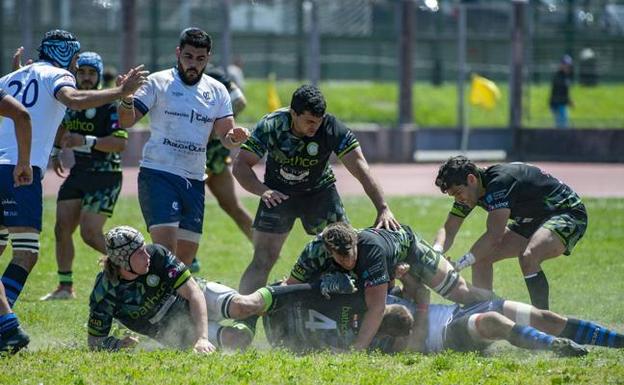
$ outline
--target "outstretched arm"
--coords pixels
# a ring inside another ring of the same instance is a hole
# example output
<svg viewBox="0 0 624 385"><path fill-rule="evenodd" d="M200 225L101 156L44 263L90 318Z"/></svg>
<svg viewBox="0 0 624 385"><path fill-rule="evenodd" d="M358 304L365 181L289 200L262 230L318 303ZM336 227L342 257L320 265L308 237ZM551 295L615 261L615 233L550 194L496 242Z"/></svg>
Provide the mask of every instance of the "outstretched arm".
<svg viewBox="0 0 624 385"><path fill-rule="evenodd" d="M365 192L374 205L377 211L377 217L375 223L376 228L385 228L391 230L399 230L400 224L395 218L388 206L384 198L382 188L372 176L367 162L360 148L358 147L341 157L341 160L347 169L361 184Z"/></svg>
<svg viewBox="0 0 624 385"><path fill-rule="evenodd" d="M436 251L443 253L447 252L451 247L458 232L463 222L463 219L455 215L449 214L445 222L443 227L438 230L433 246Z"/></svg>
<svg viewBox="0 0 624 385"><path fill-rule="evenodd" d="M177 289L177 293L184 298L188 300L190 309L191 316L193 320L196 336L196 342L194 348L195 351L199 353L208 353L213 352L217 349L208 341L208 324L207 307L204 295L199 287L193 278L189 278L188 281Z"/></svg>
<svg viewBox="0 0 624 385"><path fill-rule="evenodd" d="M358 350L367 349L382 323L385 307L388 283L371 287L365 289L365 300L367 309L363 316L362 323L355 342L354 341L353 348Z"/></svg>

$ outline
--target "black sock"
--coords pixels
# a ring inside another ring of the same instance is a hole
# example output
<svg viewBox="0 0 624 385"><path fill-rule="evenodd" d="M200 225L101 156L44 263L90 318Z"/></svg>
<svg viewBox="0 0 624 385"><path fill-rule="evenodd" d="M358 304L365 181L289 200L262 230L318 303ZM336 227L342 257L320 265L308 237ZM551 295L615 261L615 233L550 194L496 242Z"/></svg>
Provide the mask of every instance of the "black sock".
<svg viewBox="0 0 624 385"><path fill-rule="evenodd" d="M624 335L623 335L590 321L581 320L572 318L569 318L560 336L570 339L580 344L588 344L616 348L624 348Z"/></svg>
<svg viewBox="0 0 624 385"><path fill-rule="evenodd" d="M10 263L7 267L1 279L5 287L6 295L9 304L12 308L20 294L28 277L29 273L25 269L18 265Z"/></svg>
<svg viewBox="0 0 624 385"><path fill-rule="evenodd" d="M320 281L312 284L308 283L294 284L288 285L266 286L265 289L269 291L272 298L272 302L266 311L273 311L278 309L284 304L291 302L293 297L300 298L304 298L304 296L320 296L320 292L318 290L320 286Z"/></svg>
<svg viewBox="0 0 624 385"><path fill-rule="evenodd" d="M540 309L547 310L549 309L549 287L547 279L543 271L539 271L538 273L527 276L525 276L525 281L530 297L532 305Z"/></svg>

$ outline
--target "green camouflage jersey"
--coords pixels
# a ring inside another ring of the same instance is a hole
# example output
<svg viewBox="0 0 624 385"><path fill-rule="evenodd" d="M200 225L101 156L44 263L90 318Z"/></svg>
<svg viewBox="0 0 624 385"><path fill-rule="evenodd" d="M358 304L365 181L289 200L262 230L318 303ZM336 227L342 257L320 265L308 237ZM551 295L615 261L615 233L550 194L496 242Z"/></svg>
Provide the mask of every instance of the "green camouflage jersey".
<svg viewBox="0 0 624 385"><path fill-rule="evenodd" d="M416 241L415 235L408 226L403 226L398 231L369 228L358 230L357 255L357 261L355 267L350 273L356 280L356 285L360 290L390 282L394 277L395 266L399 263L406 260L414 248ZM343 270L334 260L325 247L320 235L308 243L299 257L291 272L292 277L302 282L310 282L319 278L322 273Z"/></svg>
<svg viewBox="0 0 624 385"><path fill-rule="evenodd" d="M63 121L63 127L72 133L76 133L82 135L89 135L97 137L106 137L112 135L119 138L128 139L128 132L120 126L118 122L117 107L113 102L99 107L78 111L68 109ZM75 164L71 170L83 171L102 172L121 172L121 157L119 152L104 152L94 149L89 152L84 152L74 149Z"/></svg>
<svg viewBox="0 0 624 385"><path fill-rule="evenodd" d="M479 171L480 182L486 191L483 197L479 199L477 205L489 212L498 209L505 208L511 210L510 218L519 223L525 222L536 218L542 218L574 208L582 204L580 197L567 185L536 167L525 163L515 162L506 164L498 164ZM455 201L450 213L464 219L471 211L471 208Z"/></svg>
<svg viewBox="0 0 624 385"><path fill-rule="evenodd" d="M335 177L329 163L330 156L333 152L340 158L359 146L359 142L348 128L331 114L326 114L323 118L321 126L313 137L297 137L291 133L292 120L288 109L284 108L267 115L260 120L250 138L240 148L252 152L261 158L267 154L264 182L270 188L291 195L316 192L334 184Z"/></svg>
<svg viewBox="0 0 624 385"><path fill-rule="evenodd" d="M189 306L187 300L177 294L176 290L190 279L191 275L187 267L165 248L159 245L147 245L147 251L151 258L148 273L130 281L120 280L115 283L110 281L102 271L97 275L96 282L90 297L90 311L88 325L88 333L93 336L104 337L109 334L113 320L116 319L129 329L133 331L162 341L166 332L174 328L182 331L189 328L194 335L193 327L179 325L193 325L189 323L181 323L179 317L183 317L186 321L191 322ZM181 341L189 339L178 336L176 345L183 345Z"/></svg>

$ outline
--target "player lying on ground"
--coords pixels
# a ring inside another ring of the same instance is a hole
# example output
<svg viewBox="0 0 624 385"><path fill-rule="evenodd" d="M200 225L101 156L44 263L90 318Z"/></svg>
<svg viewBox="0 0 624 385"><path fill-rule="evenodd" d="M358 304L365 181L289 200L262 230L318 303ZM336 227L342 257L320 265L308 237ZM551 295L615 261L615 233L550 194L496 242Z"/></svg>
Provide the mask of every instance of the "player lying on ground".
<svg viewBox="0 0 624 385"><path fill-rule="evenodd" d="M249 295L241 295L231 288L215 283L193 278L185 265L161 245L146 245L142 234L132 227L122 226L111 229L105 236L107 256L103 259L104 271L98 274L90 299L90 312L88 326L88 344L91 349L116 350L133 346L139 341L134 337L128 336L122 339L108 335L114 318L134 332L148 336L168 346L180 348L193 347L197 352L208 353L216 350L212 342L235 348L249 345L253 333L241 325L225 328L217 324L225 318L242 319L279 307L279 303L298 291L308 291L315 289L325 293L353 292L354 288L352 281L344 275L328 275L314 285L279 286L262 288ZM209 319L213 323L209 329Z"/></svg>
<svg viewBox="0 0 624 385"><path fill-rule="evenodd" d="M582 356L588 353L587 349L578 344L596 345L617 348L624 348L624 335L589 321L567 317L523 303L501 299L481 302L467 307L456 305L424 304L416 305L408 300L391 296L388 301L389 305L378 334L379 347L386 351L411 350L433 353L446 349L458 351L483 351L496 340L505 340L515 346L527 349L552 351L563 356ZM404 282L407 290L414 290L419 284L408 277ZM427 333L418 333L413 327L418 319L422 319L418 326L424 327ZM411 324L410 333L403 328L407 324Z"/></svg>
<svg viewBox="0 0 624 385"><path fill-rule="evenodd" d="M366 350L376 333L383 317L386 297L390 285L393 280L396 266L400 263L406 262L411 266L407 275L420 279L439 294L452 301L467 304L490 299L494 296L490 291L473 287L458 274L444 257L407 226L403 225L398 230L372 229L355 230L349 224L338 222L327 226L320 235L306 246L292 270L286 284L313 282L320 274L337 271L347 272L356 278L356 286L364 294L367 308L361 319L362 325L353 348Z"/></svg>

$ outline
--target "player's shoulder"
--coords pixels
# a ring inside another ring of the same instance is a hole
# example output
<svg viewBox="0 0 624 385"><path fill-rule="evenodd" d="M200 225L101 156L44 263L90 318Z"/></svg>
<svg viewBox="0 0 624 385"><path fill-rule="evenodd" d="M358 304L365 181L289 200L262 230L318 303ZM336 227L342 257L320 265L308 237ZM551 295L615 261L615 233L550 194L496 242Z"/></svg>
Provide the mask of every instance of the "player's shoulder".
<svg viewBox="0 0 624 385"><path fill-rule="evenodd" d="M175 70L170 68L171 69L167 69L151 73L148 77L148 81L152 83L156 86L164 86L173 83L176 79Z"/></svg>
<svg viewBox="0 0 624 385"><path fill-rule="evenodd" d="M97 303L100 302L111 293L114 293L117 284L109 279L105 272L101 271L97 274L95 281L90 297L90 301L93 303Z"/></svg>
<svg viewBox="0 0 624 385"><path fill-rule="evenodd" d="M290 129L290 113L288 107L284 107L274 111L262 117L258 124L258 126L263 128L263 130L270 131L284 131Z"/></svg>

